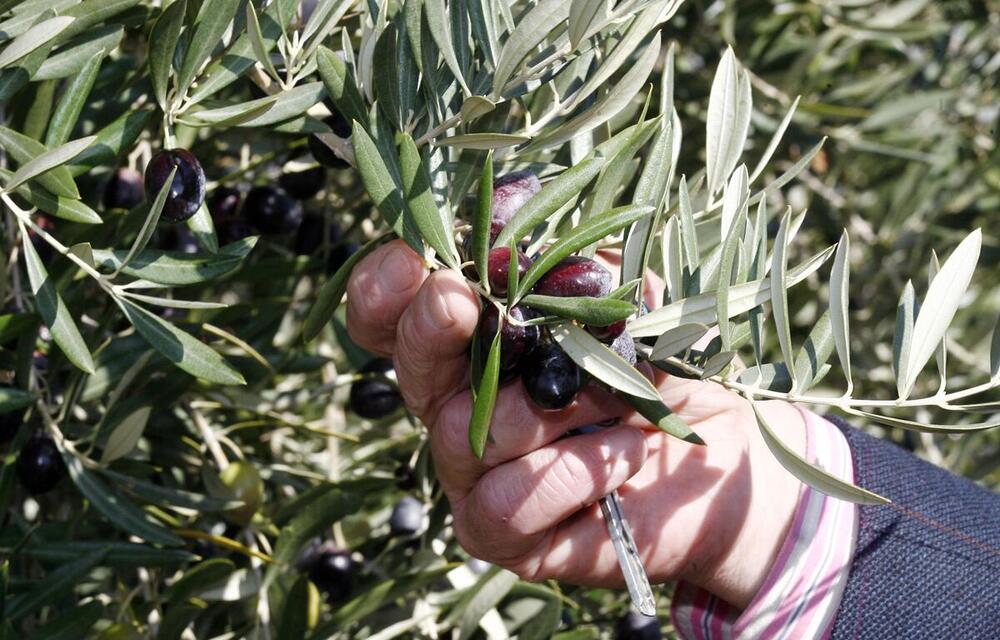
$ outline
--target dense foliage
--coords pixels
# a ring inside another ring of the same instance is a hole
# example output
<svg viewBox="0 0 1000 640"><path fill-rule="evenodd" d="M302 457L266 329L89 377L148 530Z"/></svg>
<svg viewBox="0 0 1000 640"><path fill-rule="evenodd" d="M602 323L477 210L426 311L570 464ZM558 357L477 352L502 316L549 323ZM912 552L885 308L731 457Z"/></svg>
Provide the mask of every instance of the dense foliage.
<svg viewBox="0 0 1000 640"><path fill-rule="evenodd" d="M353 263L388 237L403 236L440 269L475 261L486 278L493 266L465 254L464 242L491 220L478 187L519 170L538 175L550 206L533 205L536 217L514 221L534 250L563 243L569 254L625 246L625 285L648 264L671 285L665 304L701 294L707 316L640 314L635 297L586 308L527 295L559 321L547 328L570 356L595 346L567 320L625 311L640 354L680 374L707 377L756 397L790 397L856 413L852 419L992 488L1000 487L995 421L1000 350L996 337L1000 152L997 148L1000 11L986 2L873 1L713 2L563 0L354 2L350 0L0 0L0 194L3 219L0 343L0 638L207 638L626 637L628 601L616 592L527 582L465 555L450 533L447 504L437 489L422 426L402 408L390 365L353 346L344 327L343 285ZM608 355L591 374L612 386L639 384ZM703 353L686 348L714 323L722 335ZM498 275L483 297L504 310L507 281ZM685 426L646 406L664 430L690 438ZM486 442L489 410L471 426L471 444ZM940 269L954 279L930 300L931 281ZM919 303L948 315L937 334ZM947 404L937 390L963 394L980 386L986 392ZM737 294L758 279L769 284L742 302ZM823 486L855 499L870 499L851 487ZM731 365L737 353L752 368L736 377ZM669 587L657 588L661 613L669 604ZM490 371L486 347L473 367Z"/></svg>

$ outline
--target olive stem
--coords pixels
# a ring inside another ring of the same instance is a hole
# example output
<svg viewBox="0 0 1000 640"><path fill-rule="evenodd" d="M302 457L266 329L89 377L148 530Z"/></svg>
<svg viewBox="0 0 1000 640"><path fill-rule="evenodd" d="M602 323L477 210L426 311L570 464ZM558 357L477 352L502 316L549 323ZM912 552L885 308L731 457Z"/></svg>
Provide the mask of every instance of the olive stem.
<svg viewBox="0 0 1000 640"><path fill-rule="evenodd" d="M185 403L188 412L201 434L207 448L214 458L219 469L221 471L228 467L230 463L222 449L211 427L202 413L196 408L187 403Z"/></svg>

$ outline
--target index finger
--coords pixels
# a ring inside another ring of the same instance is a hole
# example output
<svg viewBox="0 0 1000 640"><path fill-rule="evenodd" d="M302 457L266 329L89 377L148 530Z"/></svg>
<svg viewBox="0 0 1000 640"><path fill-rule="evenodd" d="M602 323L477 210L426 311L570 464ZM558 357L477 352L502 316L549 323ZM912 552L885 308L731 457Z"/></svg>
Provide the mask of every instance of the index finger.
<svg viewBox="0 0 1000 640"><path fill-rule="evenodd" d="M352 339L360 346L380 356L390 356L395 349L396 331L397 324L404 311L413 300L429 272L422 259L401 240L395 240L378 248L359 262L353 271L347 286L347 329Z"/></svg>

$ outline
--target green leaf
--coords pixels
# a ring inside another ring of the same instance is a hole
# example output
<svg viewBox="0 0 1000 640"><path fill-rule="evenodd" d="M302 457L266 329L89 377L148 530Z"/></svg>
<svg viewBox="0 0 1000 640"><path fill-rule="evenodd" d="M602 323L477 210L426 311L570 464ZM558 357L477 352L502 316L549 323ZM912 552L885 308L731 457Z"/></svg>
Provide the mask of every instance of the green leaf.
<svg viewBox="0 0 1000 640"><path fill-rule="evenodd" d="M98 74L104 54L98 53L85 62L79 70L69 81L57 106L51 117L46 135L45 144L48 148L55 148L68 140L87 101Z"/></svg>
<svg viewBox="0 0 1000 640"><path fill-rule="evenodd" d="M784 363L770 363L762 365L751 367L741 372L737 378L738 382L751 387L773 391L784 392L791 392L791 378L787 368Z"/></svg>
<svg viewBox="0 0 1000 640"><path fill-rule="evenodd" d="M477 196L475 215L472 225L472 255L474 264L482 285L488 289L489 281L487 269L490 246L490 235L492 223L493 158L493 154L491 150L486 155L480 177Z"/></svg>
<svg viewBox="0 0 1000 640"><path fill-rule="evenodd" d="M274 107L281 94L266 97L236 104L228 104L223 106L194 111L185 122L189 122L194 126L206 126L211 125L224 127L242 125L267 113ZM208 105L209 101L207 101L202 105Z"/></svg>
<svg viewBox="0 0 1000 640"><path fill-rule="evenodd" d="M32 392L5 385L0 387L0 413L6 413L29 406L34 402L37 396Z"/></svg>
<svg viewBox="0 0 1000 640"><path fill-rule="evenodd" d="M194 215L186 221L186 225L195 237L199 245L212 254L218 253L219 249L218 244L218 239L216 234L213 220L205 203L202 204Z"/></svg>
<svg viewBox="0 0 1000 640"><path fill-rule="evenodd" d="M33 82L65 78L77 75L93 56L104 56L117 48L123 37L124 31L122 25L105 25L85 34L82 39L61 48L58 53L47 58L40 66L32 78Z"/></svg>
<svg viewBox="0 0 1000 640"><path fill-rule="evenodd" d="M164 600L172 605L180 604L189 598L203 592L228 578L235 570L235 564L227 558L210 558L200 562L186 571L183 575L166 589L162 595Z"/></svg>
<svg viewBox="0 0 1000 640"><path fill-rule="evenodd" d="M77 604L72 608L53 618L44 625L35 630L33 637L49 640L79 640L86 637L97 621L101 619L104 611L104 606L100 601L92 600L83 604Z"/></svg>
<svg viewBox="0 0 1000 640"><path fill-rule="evenodd" d="M434 199L429 172L412 138L406 133L401 135L400 154L404 192L407 205L423 238L435 251L440 259L454 269L459 270L459 260L453 232L451 218L440 209Z"/></svg>
<svg viewBox="0 0 1000 640"><path fill-rule="evenodd" d="M196 377L221 385L244 385L245 381L242 375L230 365L217 352L186 332L172 325L158 316L127 300L119 300L119 304L126 316L140 334L162 355L176 366Z"/></svg>
<svg viewBox="0 0 1000 640"><path fill-rule="evenodd" d="M353 127L352 140L357 166L369 196L381 215L394 230L398 236L403 238L420 256L424 254L423 241L410 231L405 219L405 206L402 194L402 186L396 182L378 148L365 129L356 120Z"/></svg>
<svg viewBox="0 0 1000 640"><path fill-rule="evenodd" d="M570 12L568 24L568 34L571 49L576 50L587 35L592 25L600 19L606 18L608 8L606 0L572 0L570 7Z"/></svg>
<svg viewBox="0 0 1000 640"><path fill-rule="evenodd" d="M269 47L265 41L260 27L259 18L252 2L246 3L246 17L247 33L254 53L258 61L262 63L264 68L271 77L275 79L280 78L271 60Z"/></svg>
<svg viewBox="0 0 1000 640"><path fill-rule="evenodd" d="M240 120L237 124L242 128L269 126L298 116L303 114L322 100L325 94L325 89L322 82L313 82L280 92L271 106L258 115L245 120ZM238 105L231 109L238 109L242 107ZM198 116L204 118L204 112Z"/></svg>
<svg viewBox="0 0 1000 640"><path fill-rule="evenodd" d="M714 291L681 299L633 319L628 324L628 330L634 338L657 336L668 330L686 323L699 323L709 325L716 323L716 301ZM771 278L765 278L730 287L728 306L731 317L748 311L771 299ZM790 287L802 281L817 270L830 256L835 249L831 246L789 272L785 283Z"/></svg>
<svg viewBox="0 0 1000 640"><path fill-rule="evenodd" d="M783 118L761 156L755 168L748 179L751 184L759 177L766 167L789 125L799 103L801 96L797 96Z"/></svg>
<svg viewBox="0 0 1000 640"><path fill-rule="evenodd" d="M24 242L22 246L25 258L29 280L38 311L51 333L55 342L71 362L86 373L93 374L95 370L92 357L71 313L63 301L31 242ZM27 229L22 225L22 235L27 238Z"/></svg>
<svg viewBox="0 0 1000 640"><path fill-rule="evenodd" d="M990 370L992 379L997 379L1000 374L1000 322L998 322L994 328L991 341L990 350Z"/></svg>
<svg viewBox="0 0 1000 640"><path fill-rule="evenodd" d="M529 148L546 148L562 144L605 123L626 108L645 84L659 57L660 45L660 37L656 34L636 62L628 70L614 87L607 89L606 93L589 109L536 138Z"/></svg>
<svg viewBox="0 0 1000 640"><path fill-rule="evenodd" d="M665 332L657 339L650 356L652 360L662 360L683 352L690 348L708 332L708 328L705 324L690 323L675 327Z"/></svg>
<svg viewBox="0 0 1000 640"><path fill-rule="evenodd" d="M84 224L99 224L103 222L100 216L92 209L81 201L53 195L34 182L29 182L19 186L15 192L40 210L59 218ZM9 171L0 168L0 177L6 180L14 174Z"/></svg>
<svg viewBox="0 0 1000 640"><path fill-rule="evenodd" d="M327 638L357 621L379 610L384 604L412 594L422 587L432 583L454 568L454 564L425 569L416 573L381 581L375 586L335 610L329 620L314 631L313 638Z"/></svg>
<svg viewBox="0 0 1000 640"><path fill-rule="evenodd" d="M368 242L364 245L341 265L338 269L324 284L316 295L315 300L308 312L302 329L303 340L307 342L313 340L334 315L345 294L350 275L357 263L385 241L386 237L379 237Z"/></svg>
<svg viewBox="0 0 1000 640"><path fill-rule="evenodd" d="M36 158L49 151L43 144L31 138L0 125L0 147L3 147L16 162L23 166L30 163ZM75 199L81 198L79 192L68 169L64 165L52 169L36 177L35 180L46 189L55 195Z"/></svg>
<svg viewBox="0 0 1000 640"><path fill-rule="evenodd" d="M500 97L504 87L524 59L538 47L550 32L565 21L569 14L570 4L564 0L543 0L525 12L517 26L504 44L497 62L492 84L492 98Z"/></svg>
<svg viewBox="0 0 1000 640"><path fill-rule="evenodd" d="M210 64L201 75L197 86L190 96L191 102L196 104L242 77L257 62L249 34L243 32L223 54ZM295 13L301 0L276 0L269 3L268 8L258 17L265 47L270 51Z"/></svg>
<svg viewBox="0 0 1000 640"><path fill-rule="evenodd" d="M342 116L350 121L357 121L367 127L368 121L367 109L358 89L358 85L352 71L337 54L322 46L317 50L317 68L325 86L327 93L333 101L338 111Z"/></svg>
<svg viewBox="0 0 1000 640"><path fill-rule="evenodd" d="M36 539L21 550L24 555L43 563L64 564L82 556L93 556L106 549L109 551L102 562L102 566L124 569L139 567L171 567L187 563L196 559L195 555L183 549L163 549L140 543L104 540L48 540L40 541Z"/></svg>
<svg viewBox="0 0 1000 640"><path fill-rule="evenodd" d="M177 96L181 97L186 95L199 70L209 58L233 19L240 4L240 0L205 0L202 5L195 24L193 34L177 76Z"/></svg>
<svg viewBox="0 0 1000 640"><path fill-rule="evenodd" d="M449 146L463 149L484 150L491 150L515 146L531 140L526 136L513 134L482 132L454 135L449 137L436 139L433 144L437 146Z"/></svg>
<svg viewBox="0 0 1000 640"><path fill-rule="evenodd" d="M569 202L577 197L587 184L599 173L605 162L605 158L599 156L590 158L561 173L558 177L544 185L542 189L519 209L497 237L494 246L507 246L511 239L519 240L529 233L538 225Z"/></svg>
<svg viewBox="0 0 1000 640"><path fill-rule="evenodd" d="M547 249L529 268L521 280L517 297L523 296L546 273L564 258L586 246L617 232L651 213L654 208L647 206L625 206L613 209L592 218L575 228Z"/></svg>
<svg viewBox="0 0 1000 640"><path fill-rule="evenodd" d="M648 400L661 401L659 393L649 380L630 364L583 329L572 324L564 323L549 327L552 337L574 362L597 379L627 394Z"/></svg>
<svg viewBox="0 0 1000 640"><path fill-rule="evenodd" d="M703 439L696 433L678 416L671 411L660 399L656 400L641 398L624 393L623 399L638 413L659 429L664 432L692 444L705 445Z"/></svg>
<svg viewBox="0 0 1000 640"><path fill-rule="evenodd" d="M160 486L144 480L108 469L102 469L101 473L119 487L138 498L153 504L166 504L176 507L206 512L222 511L243 506L243 501L211 497L206 495L179 489Z"/></svg>
<svg viewBox="0 0 1000 640"><path fill-rule="evenodd" d="M99 553L78 559L62 566L48 574L44 580L29 591L25 593L10 599L5 608L6 616L14 620L18 619L32 612L41 607L51 603L64 594L73 590L92 569L102 561L107 552L103 550Z"/></svg>
<svg viewBox="0 0 1000 640"><path fill-rule="evenodd" d="M472 122L487 114L493 112L496 108L496 103L482 96L474 95L465 99L462 104L460 111L462 122L467 124Z"/></svg>
<svg viewBox="0 0 1000 640"><path fill-rule="evenodd" d="M762 436L767 446L780 464L802 482L831 497L863 505L876 505L891 503L886 498L846 482L807 461L781 441L760 412L755 402L750 401Z"/></svg>
<svg viewBox="0 0 1000 640"><path fill-rule="evenodd" d="M169 110L167 98L170 74L175 51L184 22L187 0L174 0L161 14L154 24L149 37L148 63L151 82L153 86L154 95L161 109L165 112Z"/></svg>
<svg viewBox="0 0 1000 640"><path fill-rule="evenodd" d="M518 576L512 572L499 568L495 568L483 576L477 584L470 590L469 595L455 610L462 612L459 622L458 640L469 640L477 630L484 615L499 604L503 600L518 581Z"/></svg>
<svg viewBox="0 0 1000 640"><path fill-rule="evenodd" d="M497 331L492 342L475 397L468 430L469 440L472 451L476 457L482 459L488 438L499 385L500 342L501 332Z"/></svg>
<svg viewBox="0 0 1000 640"><path fill-rule="evenodd" d="M107 464L119 458L126 456L134 449L142 435L151 414L152 407L146 406L138 409L130 414L117 425L111 433L106 443L100 459L102 464Z"/></svg>
<svg viewBox="0 0 1000 640"><path fill-rule="evenodd" d="M793 367L793 351L791 342L787 290L791 285L787 273L787 259L786 255L791 211L789 207L782 218L774 243L771 270L771 278L770 297L772 305L772 312L783 360L789 368L792 378L792 385L794 390L796 383L795 371Z"/></svg>
<svg viewBox="0 0 1000 640"><path fill-rule="evenodd" d="M912 389L919 374L945 335L967 289L978 260L982 241L982 232L977 228L963 240L944 264L929 287L914 325L912 346L905 373L902 397L906 397Z"/></svg>
<svg viewBox="0 0 1000 640"><path fill-rule="evenodd" d="M448 10L445 6L444 0L424 0L424 7L426 14L429 31L439 49L446 64L458 82L465 96L472 94L464 79L464 72L458 60L452 36ZM458 11L457 7L453 6L451 11Z"/></svg>
<svg viewBox="0 0 1000 640"><path fill-rule="evenodd" d="M847 230L844 230L838 245L830 278L830 302L829 306L831 326L834 341L839 360L848 384L848 395L853 387L850 353L849 296L850 266L849 262L850 246L850 240Z"/></svg>
<svg viewBox="0 0 1000 640"><path fill-rule="evenodd" d="M312 599L310 591L316 592L316 588L306 576L300 576L294 583L289 591L279 616L276 628L275 640L305 640L309 627L309 611Z"/></svg>
<svg viewBox="0 0 1000 640"><path fill-rule="evenodd" d="M17 37L0 52L0 69L10 66L55 38L64 31L74 22L74 18L67 16L56 16L31 27Z"/></svg>
<svg viewBox="0 0 1000 640"><path fill-rule="evenodd" d="M730 364L736 355L734 351L722 351L711 356L704 364L700 378L707 379L719 374Z"/></svg>
<svg viewBox="0 0 1000 640"><path fill-rule="evenodd" d="M603 327L627 318L637 311L637 307L629 301L610 298L578 297L565 297L530 294L521 299L521 303L538 310L592 326Z"/></svg>
<svg viewBox="0 0 1000 640"><path fill-rule="evenodd" d="M117 492L109 488L92 472L84 467L77 457L63 450L63 456L70 478L83 494L115 527L152 543L173 547L183 545L183 541Z"/></svg>
<svg viewBox="0 0 1000 640"><path fill-rule="evenodd" d="M6 185L6 189L11 190L28 181L50 170L66 163L92 144L96 140L95 136L91 136L66 143L50 151L45 152L31 160L21 165L19 169L11 176Z"/></svg>
<svg viewBox="0 0 1000 640"><path fill-rule="evenodd" d="M893 347L893 370L895 374L897 383L897 392L900 398L904 400L907 392L905 377L911 352L914 324L917 313L917 303L915 299L915 291L911 280L907 280L898 302L897 307Z"/></svg>
<svg viewBox="0 0 1000 640"><path fill-rule="evenodd" d="M128 109L114 121L96 133L96 142L78 156L73 164L66 167L71 175L80 175L97 166L113 164L116 158L130 151L145 127L152 113L152 108L137 109Z"/></svg>
<svg viewBox="0 0 1000 640"><path fill-rule="evenodd" d="M135 255L127 266L122 266L127 252L122 250L94 250L94 257L97 265L102 269L115 271L120 269L122 273L156 283L171 286L181 286L201 283L215 280L238 269L249 252L256 245L257 237L253 236L225 246L216 254L194 254L147 249Z"/></svg>
<svg viewBox="0 0 1000 640"><path fill-rule="evenodd" d="M721 59L712 84L709 100L706 128L706 170L708 195L712 196L722 187L741 156L747 136L752 108L749 74L739 64L730 46Z"/></svg>
<svg viewBox="0 0 1000 640"><path fill-rule="evenodd" d="M832 354L834 347L834 340L830 310L827 310L819 319L811 331L794 361L795 377L800 392L808 391L819 378L822 367L826 364Z"/></svg>
<svg viewBox="0 0 1000 640"><path fill-rule="evenodd" d="M969 424L945 424L923 423L874 413L857 409L847 409L848 413L866 418L889 426L896 427L918 432L936 434L961 434L989 430L1000 427L1000 421L995 420Z"/></svg>
<svg viewBox="0 0 1000 640"><path fill-rule="evenodd" d="M113 275L117 275L121 267L128 266L132 259L146 247L155 230L167 198L170 194L178 167L174 166L150 207L143 224L132 245Z"/></svg>

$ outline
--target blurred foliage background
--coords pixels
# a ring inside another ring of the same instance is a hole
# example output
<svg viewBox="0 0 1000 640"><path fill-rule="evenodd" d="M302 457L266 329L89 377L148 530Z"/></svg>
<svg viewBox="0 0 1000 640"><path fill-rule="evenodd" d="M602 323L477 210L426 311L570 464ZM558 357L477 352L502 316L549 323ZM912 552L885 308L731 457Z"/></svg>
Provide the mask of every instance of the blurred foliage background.
<svg viewBox="0 0 1000 640"><path fill-rule="evenodd" d="M532 585L466 557L447 530L447 504L436 488L421 426L400 409L377 421L361 418L350 405L352 384L384 379L381 373L359 372L372 358L350 343L339 317L318 341L304 346L298 338L303 316L317 285L373 228L363 186L352 169L324 169L325 187L301 203L305 221L297 234L261 238L252 251L180 290L185 299L225 302L225 310L170 308L164 314L222 351L248 382L243 387L218 387L198 380L161 361L114 307L71 263L38 252L90 340L96 371L88 376L67 362L30 310L16 222L6 213L0 369L13 387L37 389L67 436L87 451L105 455L99 468L77 468L50 492L32 497L15 479L17 452L44 421L37 408L4 414L17 435L0 449L0 591L3 603L0 636L7 638L299 638L484 637L557 638L638 637L618 628L629 606L621 593L551 583ZM857 396L892 397L892 338L897 301L907 279L925 288L930 251L948 251L972 227L984 229L984 252L973 286L949 336L955 385L981 375L1000 307L997 261L1000 256L1000 157L998 149L1000 6L996 2L872 0L686 2L662 30L663 42L676 42L675 100L686 135L678 173L692 174L703 165L705 109L714 70L727 43L753 75L754 105L748 149L757 156L796 95L802 102L768 172L779 173L825 135L830 140L783 196L796 209L810 209L793 251L803 257L836 241L844 227L852 234L852 318ZM117 0L60 50L97 42L104 57L76 128L84 136L118 125L120 146L75 171L83 202L102 212L105 224L91 226L46 219L61 243L121 248L139 230L146 212L101 209L102 193L112 172L123 166L141 170L160 136L146 68L149 32L160 3ZM226 185L245 190L312 167L307 126L260 129L187 127L176 126L177 145L191 149L205 165L210 194ZM0 117L4 126L43 141L54 109L77 76L73 73L0 74ZM988 432L962 437L916 435L860 424L995 490L1000 484L1000 434ZM809 286L793 289L790 304L798 326L810 327L822 312L823 279L813 275ZM199 250L187 228L159 226L150 247L181 252ZM79 7L77 2L0 1L0 38L25 5ZM264 95L249 71L224 90L227 97L245 101ZM144 510L171 536L149 545L136 536L146 525ZM840 390L844 381L834 372L822 384ZM242 235L216 218L216 231ZM669 607L669 587L662 587L661 612ZM234 496L255 508L233 511ZM318 556L330 564L317 574ZM673 637L665 615L662 633ZM923 419L954 420L945 413Z"/></svg>

